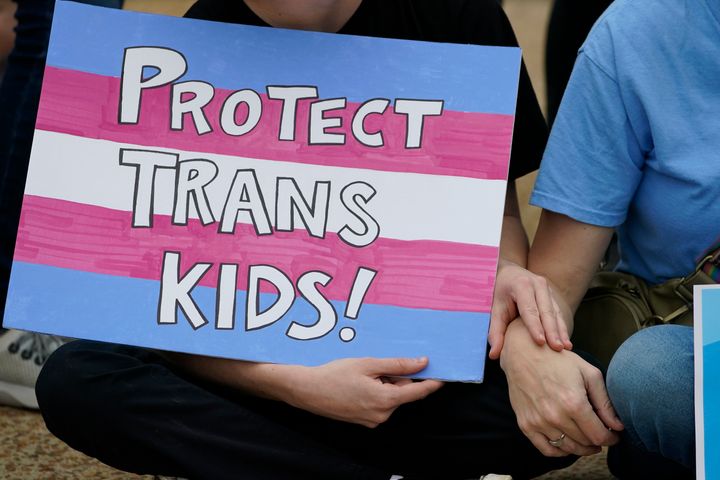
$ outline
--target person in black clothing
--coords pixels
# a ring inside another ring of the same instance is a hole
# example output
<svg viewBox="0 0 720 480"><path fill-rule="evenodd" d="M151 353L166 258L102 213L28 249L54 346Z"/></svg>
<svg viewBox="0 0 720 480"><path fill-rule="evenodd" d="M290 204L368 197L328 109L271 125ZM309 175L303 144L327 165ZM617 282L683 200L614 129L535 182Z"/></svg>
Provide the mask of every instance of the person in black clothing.
<svg viewBox="0 0 720 480"><path fill-rule="evenodd" d="M8 60L6 73L0 84L0 404L37 408L34 390L36 378L45 359L62 341L59 337L44 335L36 333L2 329L2 324L25 181L33 138L55 0L31 0L16 3L15 18L17 22L14 45ZM108 7L121 8L122 0L78 0L84 3Z"/></svg>
<svg viewBox="0 0 720 480"><path fill-rule="evenodd" d="M548 26L545 57L547 96L547 114L548 124L552 126L570 77L578 51L596 21L612 2L612 0L554 0ZM502 0L497 1L503 5Z"/></svg>
<svg viewBox="0 0 720 480"><path fill-rule="evenodd" d="M567 85L579 50L595 22L613 1L611 0L555 0L552 11L548 28L546 55L546 71L548 122L551 126L559 109L565 89Z"/></svg>
<svg viewBox="0 0 720 480"><path fill-rule="evenodd" d="M576 446L570 451L549 445L549 437L534 445L521 431L508 394L508 378L498 362L488 360L483 384L442 384L431 380L419 382L387 378L418 372L426 366L428 359L344 359L318 367L260 364L158 352L132 347L77 340L59 349L46 363L37 385L38 400L48 428L73 447L118 468L139 473L213 479L337 479L387 480L394 474L423 479L468 479L491 471L525 479L571 464L580 455L598 452L598 446ZM188 17L237 23L406 39L490 45L517 45L511 27L495 0L303 0L200 0L188 11ZM513 269L526 264L527 241L519 220L513 180L537 168L546 142L546 127L524 66L521 76L507 203L495 304L505 308L493 312L493 322L512 319L522 307L505 299L517 293L511 280ZM491 335L495 359L502 340ZM616 441L615 435L604 431L606 444Z"/></svg>

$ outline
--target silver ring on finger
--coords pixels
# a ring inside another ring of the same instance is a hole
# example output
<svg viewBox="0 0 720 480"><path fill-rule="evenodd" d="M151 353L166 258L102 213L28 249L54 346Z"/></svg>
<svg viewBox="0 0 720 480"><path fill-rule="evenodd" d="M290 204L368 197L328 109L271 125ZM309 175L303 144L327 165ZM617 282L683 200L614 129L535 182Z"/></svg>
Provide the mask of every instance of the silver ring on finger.
<svg viewBox="0 0 720 480"><path fill-rule="evenodd" d="M560 437L554 440L549 439L548 442L551 446L556 447L560 447L566 437L566 433L562 433Z"/></svg>

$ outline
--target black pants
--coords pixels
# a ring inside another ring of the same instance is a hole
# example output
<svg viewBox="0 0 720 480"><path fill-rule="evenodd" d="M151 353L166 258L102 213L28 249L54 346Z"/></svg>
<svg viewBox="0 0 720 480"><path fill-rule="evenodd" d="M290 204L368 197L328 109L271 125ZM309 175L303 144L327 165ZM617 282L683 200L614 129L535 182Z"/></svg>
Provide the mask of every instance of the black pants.
<svg viewBox="0 0 720 480"><path fill-rule="evenodd" d="M386 423L374 429L326 419L278 402L269 401L203 383L177 372L156 352L137 348L77 340L62 347L51 356L37 381L37 395L48 429L72 447L119 469L140 473L214 479L333 479L389 480L391 474L404 474L408 478L439 479L468 479L492 472L527 478L570 465L576 458L546 458L539 453L519 430L509 401L506 379L497 362L488 362L484 384L449 384L427 399L400 407Z"/></svg>

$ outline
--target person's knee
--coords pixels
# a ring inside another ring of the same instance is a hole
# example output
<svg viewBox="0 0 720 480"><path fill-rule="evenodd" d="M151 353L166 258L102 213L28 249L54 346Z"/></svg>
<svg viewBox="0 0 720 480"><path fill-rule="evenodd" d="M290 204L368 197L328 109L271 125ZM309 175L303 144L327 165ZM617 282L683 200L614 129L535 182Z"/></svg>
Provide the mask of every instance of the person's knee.
<svg viewBox="0 0 720 480"><path fill-rule="evenodd" d="M665 437L678 435L691 438L693 425L692 415L693 397L693 385L692 328L669 325L649 328L641 331L631 337L618 349L609 366L607 378L608 393L615 409L626 426L631 440L650 451L662 452Z"/></svg>
<svg viewBox="0 0 720 480"><path fill-rule="evenodd" d="M80 423L92 422L93 411L102 403L94 400L94 391L98 390L89 382L90 377L87 373L87 366L92 357L93 345L98 345L94 342L74 341L59 347L48 359L41 371L36 384L36 393L40 409L47 426L50 431L64 440L75 430Z"/></svg>
<svg viewBox="0 0 720 480"><path fill-rule="evenodd" d="M48 358L41 371L36 383L36 393L41 410L43 414L57 410L65 410L66 405L71 398L77 391L73 381L72 368L69 367L73 362L72 358L83 342L78 341L68 343L60 347Z"/></svg>
<svg viewBox="0 0 720 480"><path fill-rule="evenodd" d="M692 353L692 330L688 327L670 325L648 328L637 333L624 342L612 358L607 375L608 392L616 407L620 408L651 399L657 399L657 394L672 395L692 384L692 369L693 362Z"/></svg>

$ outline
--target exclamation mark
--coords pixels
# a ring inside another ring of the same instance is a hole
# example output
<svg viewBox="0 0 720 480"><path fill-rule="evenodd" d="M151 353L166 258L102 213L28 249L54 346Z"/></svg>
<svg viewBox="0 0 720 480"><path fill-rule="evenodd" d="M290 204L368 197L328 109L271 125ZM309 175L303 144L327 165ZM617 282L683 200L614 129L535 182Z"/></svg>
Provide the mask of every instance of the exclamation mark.
<svg viewBox="0 0 720 480"><path fill-rule="evenodd" d="M346 306L344 317L355 320L357 318L367 292L377 273L377 271L372 270L361 267L357 271ZM354 339L356 333L354 329L350 327L345 327L340 330L339 334L342 341L349 342Z"/></svg>

